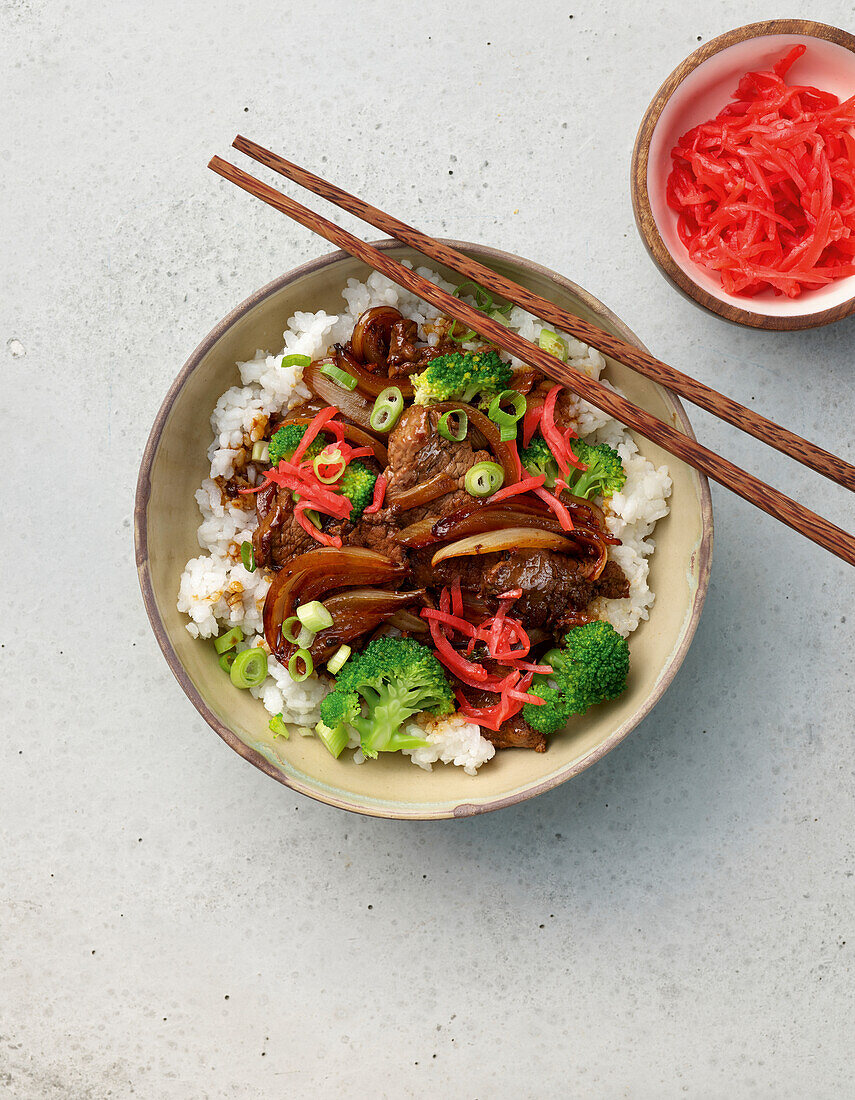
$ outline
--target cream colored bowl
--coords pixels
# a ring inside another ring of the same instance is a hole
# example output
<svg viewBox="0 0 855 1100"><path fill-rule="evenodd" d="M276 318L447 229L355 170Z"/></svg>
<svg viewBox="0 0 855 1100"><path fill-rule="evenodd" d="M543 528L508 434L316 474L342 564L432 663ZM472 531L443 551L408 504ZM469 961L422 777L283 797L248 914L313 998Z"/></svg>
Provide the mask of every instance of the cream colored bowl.
<svg viewBox="0 0 855 1100"><path fill-rule="evenodd" d="M339 808L380 817L427 819L474 815L526 800L578 774L620 743L659 700L678 670L695 633L707 589L711 557L713 524L709 487L706 479L650 442L641 441L643 452L656 464L667 462L674 482L670 516L658 522L649 581L657 597L649 619L631 636L631 667L628 688L622 697L575 720L567 732L552 738L548 752L502 750L472 778L460 768L439 764L429 774L395 753L357 767L348 751L335 761L317 739L294 736L288 741L272 741L265 709L249 693L235 689L220 669L212 644L191 638L176 607L179 579L186 560L200 553L195 534L200 520L193 494L208 471L206 452L211 439L209 416L219 396L237 380L235 362L252 358L257 348L279 351L288 317L296 310L341 309L340 291L349 277L367 278L366 266L337 251L294 270L259 290L219 323L193 353L174 381L156 418L142 460L135 506L137 564L145 605L158 642L178 682L204 719L235 751L284 785ZM639 346L637 338L602 304L573 283L540 266L496 250L459 242L448 243L556 303ZM689 420L676 397L611 360L606 374L636 403L692 436ZM423 257L390 240L378 246L398 258L424 262Z"/></svg>

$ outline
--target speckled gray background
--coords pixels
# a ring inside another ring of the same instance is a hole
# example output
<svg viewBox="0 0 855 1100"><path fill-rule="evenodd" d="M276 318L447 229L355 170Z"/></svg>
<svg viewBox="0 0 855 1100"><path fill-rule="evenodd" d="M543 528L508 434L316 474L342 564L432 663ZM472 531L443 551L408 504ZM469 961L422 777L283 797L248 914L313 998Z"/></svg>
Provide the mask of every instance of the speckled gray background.
<svg viewBox="0 0 855 1100"><path fill-rule="evenodd" d="M0 302L4 430L0 784L0 1095L18 1098L374 1097L821 1098L853 1095L853 571L717 488L713 583L695 643L669 694L621 748L578 779L524 806L474 820L410 825L350 817L292 794L240 760L204 726L167 671L142 610L132 558L131 508L138 461L154 413L179 366L213 323L252 290L327 247L204 170L240 129L434 232L511 249L568 274L613 307L659 355L850 458L853 452L853 322L791 336L734 329L679 299L655 273L635 234L626 185L630 150L641 112L661 80L700 41L753 19L799 13L853 28L850 0L830 0L782 13L763 3L560 4L168 1L104 4L3 0L0 39L4 129L0 150L4 290ZM696 413L699 435L841 524L852 525L845 491Z"/></svg>

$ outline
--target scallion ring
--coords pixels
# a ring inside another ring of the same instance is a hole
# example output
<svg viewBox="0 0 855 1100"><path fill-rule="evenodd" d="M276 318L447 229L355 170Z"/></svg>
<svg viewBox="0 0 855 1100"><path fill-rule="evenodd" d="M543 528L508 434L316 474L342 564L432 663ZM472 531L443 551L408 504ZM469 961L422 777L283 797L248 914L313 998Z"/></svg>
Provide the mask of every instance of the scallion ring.
<svg viewBox="0 0 855 1100"><path fill-rule="evenodd" d="M443 438L452 442L460 442L465 439L468 428L468 415L464 409L448 410L442 414L437 425L437 432ZM457 426L454 430L449 423L450 417L455 417Z"/></svg>
<svg viewBox="0 0 855 1100"><path fill-rule="evenodd" d="M396 424L403 410L404 404L402 392L398 387L390 386L383 390L377 397L369 419L371 428L375 431L383 433L389 432Z"/></svg>
<svg viewBox="0 0 855 1100"><path fill-rule="evenodd" d="M298 617L295 615L286 619L282 624L281 631L283 639L288 643L296 646L298 643L299 636L303 626Z"/></svg>
<svg viewBox="0 0 855 1100"><path fill-rule="evenodd" d="M230 651L222 654L219 658L219 665L226 673L230 673L231 667L235 659L235 654Z"/></svg>
<svg viewBox="0 0 855 1100"><path fill-rule="evenodd" d="M463 331L460 335L455 334L455 326L462 323L455 320L453 320L447 332L448 338L456 342L463 343L471 340L475 338L477 334L471 329Z"/></svg>
<svg viewBox="0 0 855 1100"><path fill-rule="evenodd" d="M233 627L225 633L214 639L214 647L217 654L222 655L235 648L238 643L243 640L244 636L240 627Z"/></svg>
<svg viewBox="0 0 855 1100"><path fill-rule="evenodd" d="M312 460L312 464L315 476L323 484L332 484L340 479L346 469L347 463L339 449L327 447ZM332 475L320 473L321 466L326 468L339 466Z"/></svg>
<svg viewBox="0 0 855 1100"><path fill-rule="evenodd" d="M288 672L293 682L301 682L307 679L312 673L314 669L313 659L309 651L305 649L298 649L291 657L288 662ZM303 671L299 671L299 663L302 662L304 667Z"/></svg>
<svg viewBox="0 0 855 1100"><path fill-rule="evenodd" d="M269 462L269 443L263 440L254 442L251 454L251 460L254 462Z"/></svg>
<svg viewBox="0 0 855 1100"><path fill-rule="evenodd" d="M538 343L541 348L562 361L566 361L568 356L568 349L564 340L551 330L543 328L538 337Z"/></svg>
<svg viewBox="0 0 855 1100"><path fill-rule="evenodd" d="M490 403L488 413L489 417L499 428L502 441L506 442L516 438L518 421L525 415L527 404L525 396L517 391L508 389L503 391L494 397ZM503 403L511 403L512 412L502 408Z"/></svg>
<svg viewBox="0 0 855 1100"><path fill-rule="evenodd" d="M342 644L327 663L327 670L330 674L335 675L339 672L351 655L353 649L348 645Z"/></svg>
<svg viewBox="0 0 855 1100"><path fill-rule="evenodd" d="M474 298L476 302L477 308L483 312L488 312L494 308L493 298L488 291L473 280L467 280L455 287L452 293L454 297L460 298L464 294ZM464 288L473 287L472 291Z"/></svg>
<svg viewBox="0 0 855 1100"><path fill-rule="evenodd" d="M306 628L316 633L333 625L333 618L322 602L315 600L298 607L296 613L299 620Z"/></svg>
<svg viewBox="0 0 855 1100"><path fill-rule="evenodd" d="M230 676L233 684L238 688L247 689L258 686L264 681L268 673L268 661L266 651L260 647L254 647L243 651L236 656L230 670Z"/></svg>
<svg viewBox="0 0 855 1100"><path fill-rule="evenodd" d="M311 360L308 356L300 354L290 354L283 357L280 366L284 368L295 366L307 367L311 365Z"/></svg>
<svg viewBox="0 0 855 1100"><path fill-rule="evenodd" d="M469 494L476 497L487 497L501 488L504 482L504 473L502 467L497 463L490 461L482 461L474 465L467 471L464 481L464 487Z"/></svg>
<svg viewBox="0 0 855 1100"><path fill-rule="evenodd" d="M284 723L282 712L272 718L268 724L271 732L275 738L279 738L287 740L290 738L290 732L285 722Z"/></svg>
<svg viewBox="0 0 855 1100"><path fill-rule="evenodd" d="M247 571L251 573L255 571L256 567L253 545L251 541L247 540L242 542L240 552L241 560L244 567Z"/></svg>
<svg viewBox="0 0 855 1100"><path fill-rule="evenodd" d="M320 369L322 374L326 375L339 385L344 388L351 391L355 389L358 383L356 378L346 371L333 364L325 363Z"/></svg>

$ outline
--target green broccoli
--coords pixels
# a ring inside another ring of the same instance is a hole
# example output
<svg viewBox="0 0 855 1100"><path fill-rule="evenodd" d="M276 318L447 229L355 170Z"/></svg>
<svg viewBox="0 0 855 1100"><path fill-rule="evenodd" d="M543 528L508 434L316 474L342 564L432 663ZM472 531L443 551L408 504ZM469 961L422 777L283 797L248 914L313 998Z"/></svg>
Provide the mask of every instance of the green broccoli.
<svg viewBox="0 0 855 1100"><path fill-rule="evenodd" d="M321 702L318 734L335 737L345 723L359 732L363 755L373 759L379 752L416 748L428 744L424 740L401 731L402 724L415 713L428 710L439 716L454 710L454 695L440 663L428 648L409 638L382 636L372 641L360 655L350 658L339 673L335 689ZM367 714L362 713L363 701L367 707Z"/></svg>
<svg viewBox="0 0 855 1100"><path fill-rule="evenodd" d="M361 460L355 459L348 464L342 476L334 487L352 502L353 507L349 519L353 522L358 521L366 507L371 503L378 474L373 473Z"/></svg>
<svg viewBox="0 0 855 1100"><path fill-rule="evenodd" d="M532 438L528 446L520 452L520 457L523 467L533 476L545 475L546 479L545 484L546 488L553 488L557 477L559 477L561 472L558 463L541 433L536 433Z"/></svg>
<svg viewBox="0 0 855 1100"><path fill-rule="evenodd" d="M524 719L537 730L549 735L561 729L572 715L584 713L590 706L616 698L625 688L629 665L629 650L627 642L606 621L597 621L574 628L566 635L563 648L551 650L542 660L554 669L552 675L535 675L529 691L546 701L542 704L525 704L522 711Z"/></svg>
<svg viewBox="0 0 855 1100"><path fill-rule="evenodd" d="M604 443L592 447L581 439L571 440L570 445L576 457L586 464L587 470L581 471L572 469L567 480L570 492L577 496L589 499L595 496L610 497L616 492L620 492L625 484L627 476L618 453Z"/></svg>
<svg viewBox="0 0 855 1100"><path fill-rule="evenodd" d="M271 438L269 445L269 462L276 467L282 459L290 459L305 433L307 426L300 424L286 424L275 432ZM309 445L303 457L312 458L319 454L327 443L320 432Z"/></svg>
<svg viewBox="0 0 855 1100"><path fill-rule="evenodd" d="M412 378L416 403L423 405L444 401L458 399L468 403L478 394L491 396L507 388L513 375L510 366L502 361L496 352L492 351L454 352L434 358L422 373Z"/></svg>

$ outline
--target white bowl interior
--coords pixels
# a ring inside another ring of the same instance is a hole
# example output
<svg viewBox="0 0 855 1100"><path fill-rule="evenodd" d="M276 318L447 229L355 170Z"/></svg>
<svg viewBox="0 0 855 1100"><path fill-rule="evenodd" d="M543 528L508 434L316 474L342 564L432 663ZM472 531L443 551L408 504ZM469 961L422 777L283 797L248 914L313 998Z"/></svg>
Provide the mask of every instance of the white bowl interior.
<svg viewBox="0 0 855 1100"><path fill-rule="evenodd" d="M805 44L808 50L790 70L788 79L801 84L809 84L833 93L843 100L855 94L855 53L835 43L807 35L777 34L750 38L719 51L696 67L674 91L664 108L651 137L648 160L647 185L652 212L664 244L676 263L691 280L716 299L733 307L769 316L806 315L820 313L849 301L855 294L855 276L840 279L818 290L804 292L796 299L778 296L770 289L750 298L728 294L722 288L717 276L691 262L677 232L677 213L668 207L665 195L666 181L671 169L671 150L686 131L716 115L729 101L741 77L747 71L768 69L796 45Z"/></svg>

